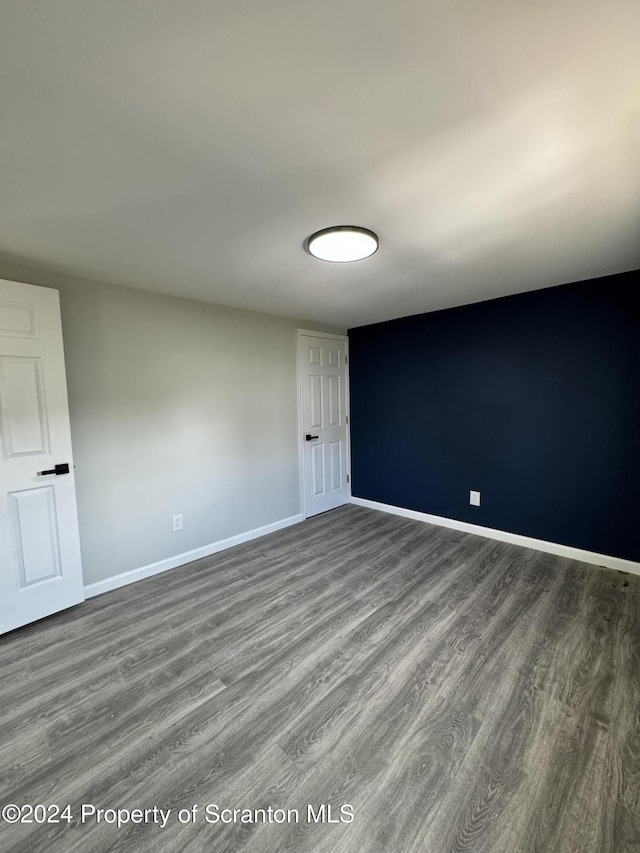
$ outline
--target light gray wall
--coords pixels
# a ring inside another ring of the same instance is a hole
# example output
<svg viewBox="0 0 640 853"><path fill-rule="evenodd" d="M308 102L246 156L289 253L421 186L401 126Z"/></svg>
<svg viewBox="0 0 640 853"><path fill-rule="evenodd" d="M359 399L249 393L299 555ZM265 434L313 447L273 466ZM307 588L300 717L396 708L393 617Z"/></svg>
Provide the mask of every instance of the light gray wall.
<svg viewBox="0 0 640 853"><path fill-rule="evenodd" d="M299 326L327 331L343 331L271 316L220 307L118 286L68 277L0 259L0 278L54 287L60 290L85 585L90 584L300 513L297 418L296 330ZM173 534L169 523L173 513L184 513L184 531Z"/></svg>

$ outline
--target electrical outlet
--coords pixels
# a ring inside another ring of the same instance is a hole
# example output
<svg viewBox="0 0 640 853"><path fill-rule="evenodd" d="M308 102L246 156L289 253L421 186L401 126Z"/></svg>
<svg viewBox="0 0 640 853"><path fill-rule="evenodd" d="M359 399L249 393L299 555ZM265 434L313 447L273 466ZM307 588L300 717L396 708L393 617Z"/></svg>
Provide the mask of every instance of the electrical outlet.
<svg viewBox="0 0 640 853"><path fill-rule="evenodd" d="M176 514L172 516L172 532L178 532L183 530L183 514Z"/></svg>
<svg viewBox="0 0 640 853"><path fill-rule="evenodd" d="M475 506L480 506L480 492L471 490L469 494L470 494L470 505Z"/></svg>

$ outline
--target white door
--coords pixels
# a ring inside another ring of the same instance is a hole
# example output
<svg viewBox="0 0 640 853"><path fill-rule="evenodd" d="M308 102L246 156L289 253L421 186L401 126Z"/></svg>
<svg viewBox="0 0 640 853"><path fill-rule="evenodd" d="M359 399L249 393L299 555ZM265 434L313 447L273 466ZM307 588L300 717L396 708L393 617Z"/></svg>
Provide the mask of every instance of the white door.
<svg viewBox="0 0 640 853"><path fill-rule="evenodd" d="M348 499L347 403L346 360L346 338L336 336L321 337L313 334L301 333L300 338L300 351L301 379L304 517L309 517L347 503Z"/></svg>
<svg viewBox="0 0 640 853"><path fill-rule="evenodd" d="M84 600L66 383L58 290L0 280L0 634L71 606Z"/></svg>

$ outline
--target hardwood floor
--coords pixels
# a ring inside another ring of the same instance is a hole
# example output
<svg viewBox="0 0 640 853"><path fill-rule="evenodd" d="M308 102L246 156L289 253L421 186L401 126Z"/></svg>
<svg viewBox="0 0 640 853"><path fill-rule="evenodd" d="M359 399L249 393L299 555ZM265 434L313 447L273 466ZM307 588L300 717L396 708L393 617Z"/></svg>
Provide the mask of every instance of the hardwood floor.
<svg viewBox="0 0 640 853"><path fill-rule="evenodd" d="M272 535L100 597L0 639L0 804L70 804L71 823L0 825L0 850L57 853L105 851L220 851L344 853L534 853L623 853L640 850L640 578L348 505ZM89 805L99 809L171 809L162 828L160 812L133 815L144 822L113 825L117 812L90 813ZM253 810L231 825L213 821L223 808Z"/></svg>

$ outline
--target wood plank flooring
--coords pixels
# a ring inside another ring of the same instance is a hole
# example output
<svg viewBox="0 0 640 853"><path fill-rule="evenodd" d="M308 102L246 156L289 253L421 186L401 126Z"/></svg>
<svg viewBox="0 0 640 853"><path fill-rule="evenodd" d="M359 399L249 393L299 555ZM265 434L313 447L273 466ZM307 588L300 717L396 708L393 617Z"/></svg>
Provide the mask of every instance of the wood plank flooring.
<svg viewBox="0 0 640 853"><path fill-rule="evenodd" d="M640 578L348 505L269 536L100 597L0 639L0 804L70 804L71 823L0 825L1 853L106 853L110 851L376 853L627 853L640 850ZM159 811L115 826L116 809L153 809L171 810L161 828ZM222 809L249 809L232 823L213 822ZM89 807L106 810L100 818Z"/></svg>

